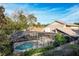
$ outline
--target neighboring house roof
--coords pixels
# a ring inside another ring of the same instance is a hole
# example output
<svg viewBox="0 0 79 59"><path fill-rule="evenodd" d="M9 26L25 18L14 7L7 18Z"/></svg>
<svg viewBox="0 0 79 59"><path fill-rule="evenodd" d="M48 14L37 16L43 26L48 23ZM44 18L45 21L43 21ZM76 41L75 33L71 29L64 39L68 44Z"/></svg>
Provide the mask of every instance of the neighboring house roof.
<svg viewBox="0 0 79 59"><path fill-rule="evenodd" d="M68 24L62 21L54 21L59 23L61 23L59 24L66 25L72 27L79 27L79 25L74 24L70 23L72 24Z"/></svg>
<svg viewBox="0 0 79 59"><path fill-rule="evenodd" d="M79 25L73 24L66 24L67 26L74 27L79 27Z"/></svg>

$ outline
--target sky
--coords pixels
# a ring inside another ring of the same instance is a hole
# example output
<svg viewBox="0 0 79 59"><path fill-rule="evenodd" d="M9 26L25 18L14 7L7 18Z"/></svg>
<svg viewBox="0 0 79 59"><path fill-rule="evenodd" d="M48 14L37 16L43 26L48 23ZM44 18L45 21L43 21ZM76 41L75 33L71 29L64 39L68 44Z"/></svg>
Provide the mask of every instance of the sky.
<svg viewBox="0 0 79 59"><path fill-rule="evenodd" d="M1 5L3 5L5 9L5 14L6 12L9 16L10 15L15 11L18 9L22 9L23 10L25 14L33 14L37 17L37 21L43 24L47 24L53 22L57 20L59 21L63 21L67 23L70 23L79 22L79 4L77 3L10 3L6 4L0 4Z"/></svg>

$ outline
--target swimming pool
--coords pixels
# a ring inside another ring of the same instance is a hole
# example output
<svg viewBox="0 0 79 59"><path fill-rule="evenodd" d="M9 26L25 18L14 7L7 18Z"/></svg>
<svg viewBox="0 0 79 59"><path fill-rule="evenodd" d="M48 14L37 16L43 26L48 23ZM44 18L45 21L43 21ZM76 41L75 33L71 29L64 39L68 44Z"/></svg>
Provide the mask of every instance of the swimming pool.
<svg viewBox="0 0 79 59"><path fill-rule="evenodd" d="M32 48L33 46L33 44L29 42L25 43L24 43L15 47L15 50L21 52L23 52L27 50L28 49Z"/></svg>

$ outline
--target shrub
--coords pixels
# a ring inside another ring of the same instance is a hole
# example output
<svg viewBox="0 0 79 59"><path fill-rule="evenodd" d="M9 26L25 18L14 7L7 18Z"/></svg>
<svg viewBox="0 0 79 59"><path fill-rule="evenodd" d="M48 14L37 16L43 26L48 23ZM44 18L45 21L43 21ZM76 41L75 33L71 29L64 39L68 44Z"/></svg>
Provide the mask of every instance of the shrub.
<svg viewBox="0 0 79 59"><path fill-rule="evenodd" d="M79 45L75 44L71 44L73 45L69 45L69 48L73 49L72 55L75 56L79 56Z"/></svg>
<svg viewBox="0 0 79 59"><path fill-rule="evenodd" d="M12 47L12 43L8 40L2 40L4 41L0 42L0 50L1 48L0 55L2 55L3 56L12 54L13 50Z"/></svg>
<svg viewBox="0 0 79 59"><path fill-rule="evenodd" d="M65 38L62 34L58 33L57 33L55 37L55 40L54 45L57 46L61 45L65 43L66 43L66 39Z"/></svg>
<svg viewBox="0 0 79 59"><path fill-rule="evenodd" d="M47 46L49 47L42 48L32 49L28 51L26 51L25 50L24 55L30 56L35 54L40 53L39 55L43 55L44 52L54 48L53 46Z"/></svg>
<svg viewBox="0 0 79 59"><path fill-rule="evenodd" d="M71 39L67 36L65 36L66 41L69 42L70 42Z"/></svg>

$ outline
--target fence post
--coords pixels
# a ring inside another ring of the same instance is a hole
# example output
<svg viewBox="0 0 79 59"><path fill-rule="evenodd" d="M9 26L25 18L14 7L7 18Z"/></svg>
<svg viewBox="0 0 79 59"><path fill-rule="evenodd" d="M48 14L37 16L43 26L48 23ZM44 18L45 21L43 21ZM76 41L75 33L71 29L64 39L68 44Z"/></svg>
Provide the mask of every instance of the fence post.
<svg viewBox="0 0 79 59"><path fill-rule="evenodd" d="M38 32L36 32L37 36L37 49L38 47Z"/></svg>

